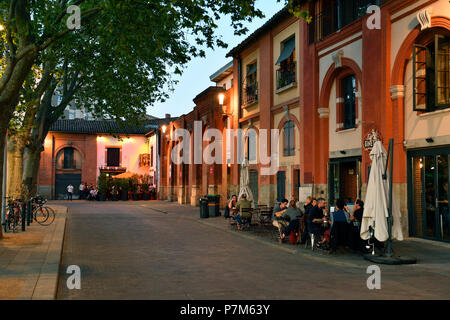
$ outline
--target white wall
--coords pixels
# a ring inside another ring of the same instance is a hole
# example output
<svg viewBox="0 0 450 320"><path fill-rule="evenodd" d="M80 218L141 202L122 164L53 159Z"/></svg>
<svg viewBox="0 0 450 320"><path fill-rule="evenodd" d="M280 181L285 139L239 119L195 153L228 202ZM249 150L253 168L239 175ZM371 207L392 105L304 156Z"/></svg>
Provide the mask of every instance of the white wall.
<svg viewBox="0 0 450 320"><path fill-rule="evenodd" d="M123 141L119 141L118 139L111 136L103 135L97 137L97 166L98 168L106 165L106 147L122 147L121 167L126 167L128 171L139 174L144 174L148 173L148 167L139 167L139 154L149 153L149 147L146 136L136 136L130 135L128 138L124 136Z"/></svg>

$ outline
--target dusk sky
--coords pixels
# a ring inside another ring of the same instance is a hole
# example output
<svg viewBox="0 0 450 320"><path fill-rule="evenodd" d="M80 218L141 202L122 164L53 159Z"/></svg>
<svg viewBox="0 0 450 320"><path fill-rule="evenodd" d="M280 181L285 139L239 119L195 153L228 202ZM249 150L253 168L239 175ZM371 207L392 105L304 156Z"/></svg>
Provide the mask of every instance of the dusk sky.
<svg viewBox="0 0 450 320"><path fill-rule="evenodd" d="M230 50L241 42L255 30L261 26L277 12L283 8L285 1L277 2L274 0L257 0L257 6L265 13L265 18L261 19L256 19L251 23L245 23L249 30L247 34L239 37L234 35L229 17L223 18L219 21L217 32L218 35L222 35L222 40L228 44L228 49L218 48L214 50L206 50L206 58L195 58L187 65L174 92L170 93L170 99L163 103L158 103L153 106L148 108L148 114L158 117L164 117L167 112L173 116L180 116L191 111L194 107L193 98L209 86L214 85L209 79L211 75L230 61L232 59L224 57Z"/></svg>

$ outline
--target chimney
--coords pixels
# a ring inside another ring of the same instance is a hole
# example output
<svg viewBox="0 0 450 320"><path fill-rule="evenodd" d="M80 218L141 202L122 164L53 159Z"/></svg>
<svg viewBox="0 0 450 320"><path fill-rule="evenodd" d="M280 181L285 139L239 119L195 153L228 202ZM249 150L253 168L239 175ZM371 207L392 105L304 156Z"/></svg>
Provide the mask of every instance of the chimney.
<svg viewBox="0 0 450 320"><path fill-rule="evenodd" d="M165 118L167 119L171 118L171 115L169 114L165 114Z"/></svg>

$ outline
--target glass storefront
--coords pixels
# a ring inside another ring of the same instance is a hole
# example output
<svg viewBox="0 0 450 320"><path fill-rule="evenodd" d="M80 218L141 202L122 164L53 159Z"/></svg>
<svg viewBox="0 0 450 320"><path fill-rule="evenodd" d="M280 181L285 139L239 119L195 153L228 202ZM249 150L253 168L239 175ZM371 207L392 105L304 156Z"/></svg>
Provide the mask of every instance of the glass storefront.
<svg viewBox="0 0 450 320"><path fill-rule="evenodd" d="M336 200L341 198L348 203L354 203L356 199L361 198L361 157L351 157L353 158L332 159L329 163L328 177L329 191L329 204L333 206Z"/></svg>
<svg viewBox="0 0 450 320"><path fill-rule="evenodd" d="M412 236L426 238L435 240L450 241L450 226L449 207L450 193L449 188L450 178L449 174L450 154L450 148L445 148L441 149L421 150L409 152L408 157L408 189L410 232Z"/></svg>

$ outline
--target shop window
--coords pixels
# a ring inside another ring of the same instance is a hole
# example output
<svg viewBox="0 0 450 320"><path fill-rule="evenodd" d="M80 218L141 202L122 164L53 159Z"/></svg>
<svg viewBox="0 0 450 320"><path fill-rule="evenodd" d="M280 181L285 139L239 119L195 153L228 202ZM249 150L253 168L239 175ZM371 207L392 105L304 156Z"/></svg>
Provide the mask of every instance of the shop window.
<svg viewBox="0 0 450 320"><path fill-rule="evenodd" d="M429 112L450 107L450 37L437 34L434 38L428 45L423 45L415 44L413 48L413 107L414 111Z"/></svg>
<svg viewBox="0 0 450 320"><path fill-rule="evenodd" d="M293 121L289 121L288 120L284 126L284 145L283 152L284 156L294 156L295 152L295 146L294 141L295 143L294 134L295 134Z"/></svg>
<svg viewBox="0 0 450 320"><path fill-rule="evenodd" d="M281 43L281 53L276 63L276 65L280 66L276 73L276 84L277 90L285 87L296 82L296 71L295 36Z"/></svg>
<svg viewBox="0 0 450 320"><path fill-rule="evenodd" d="M120 165L120 148L116 148L107 148L107 166L110 167L119 167Z"/></svg>
<svg viewBox="0 0 450 320"><path fill-rule="evenodd" d="M343 129L355 128L356 122L356 80L354 75L346 77L342 79L342 88L343 92L342 93L344 101L343 116Z"/></svg>
<svg viewBox="0 0 450 320"><path fill-rule="evenodd" d="M56 169L68 170L81 169L81 154L75 149L71 147L67 147L59 151L56 158Z"/></svg>

